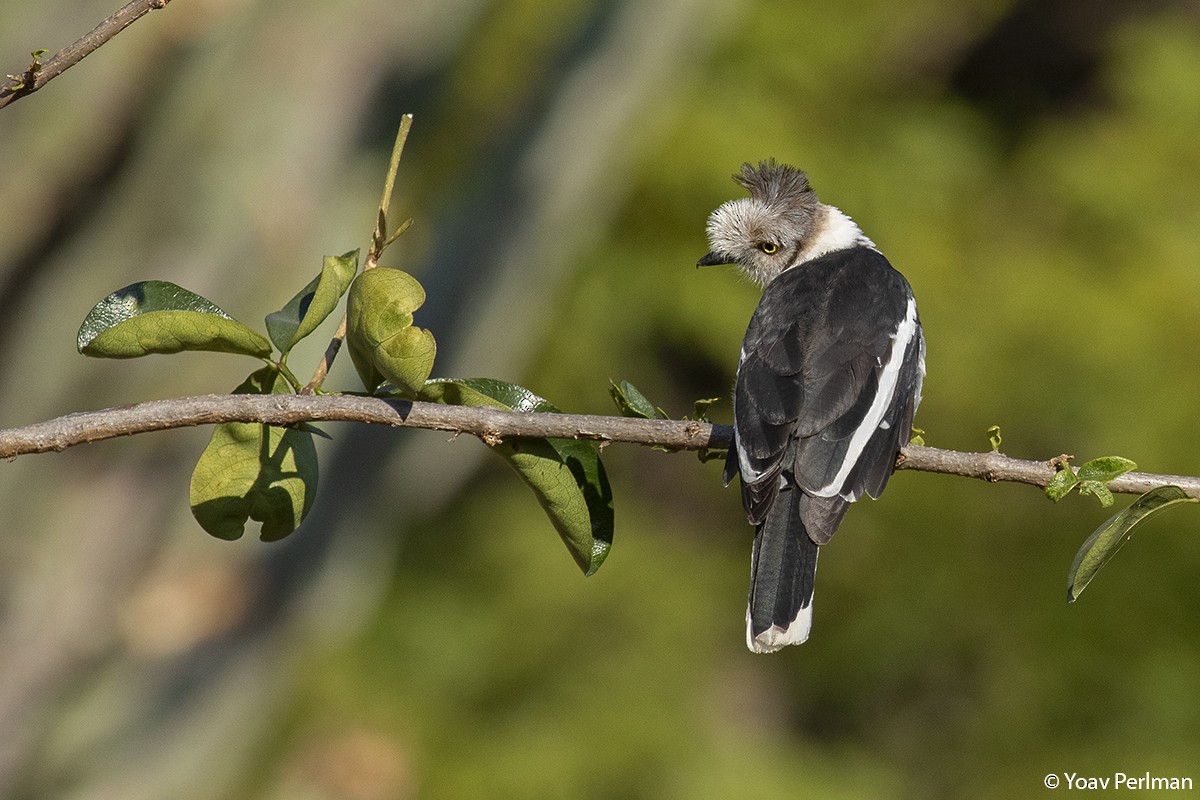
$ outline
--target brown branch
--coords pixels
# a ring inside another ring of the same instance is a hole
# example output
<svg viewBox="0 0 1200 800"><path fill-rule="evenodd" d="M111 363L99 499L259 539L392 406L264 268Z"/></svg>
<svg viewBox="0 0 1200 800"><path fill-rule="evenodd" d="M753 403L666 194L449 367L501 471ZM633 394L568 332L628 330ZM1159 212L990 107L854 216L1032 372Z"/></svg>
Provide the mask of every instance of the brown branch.
<svg viewBox="0 0 1200 800"><path fill-rule="evenodd" d="M511 437L547 437L662 445L683 449L728 446L729 430L702 423L583 415L523 413L483 407L448 406L421 402L341 395L208 395L145 402L90 412L80 412L23 427L0 430L0 458L62 450L80 444L153 431L237 421L290 425L302 422L347 421L468 433L491 442Z"/></svg>
<svg viewBox="0 0 1200 800"><path fill-rule="evenodd" d="M909 444L903 448L896 468L976 478L990 482L1020 482L1044 488L1056 473L1056 465L1065 458L1060 456L1043 461L1022 460L997 452L971 453ZM1106 484L1113 493L1140 494L1160 486L1177 485L1190 496L1200 498L1200 477L1137 472L1129 472Z"/></svg>
<svg viewBox="0 0 1200 800"><path fill-rule="evenodd" d="M481 407L448 406L421 402L341 395L208 395L145 402L95 411L75 413L27 426L0 430L0 458L10 459L19 455L59 451L75 445L146 432L238 421L288 425L304 422L345 421L471 434L491 443L507 438L544 437L655 445L688 450L728 448L732 435L730 427L692 421L656 420L591 415L524 413ZM1010 481L1045 487L1062 456L1043 461L1020 460L997 452L969 453L909 444L902 449L897 466L902 469L973 477L991 482ZM1181 487L1191 496L1200 498L1200 477L1130 472L1107 484L1110 491L1121 493L1142 493L1158 486L1173 484Z"/></svg>
<svg viewBox="0 0 1200 800"><path fill-rule="evenodd" d="M43 62L35 55L34 60L24 72L18 75L10 75L7 82L0 86L0 108L26 95L31 94L96 50L149 11L166 7L170 0L133 0L107 18L87 34Z"/></svg>

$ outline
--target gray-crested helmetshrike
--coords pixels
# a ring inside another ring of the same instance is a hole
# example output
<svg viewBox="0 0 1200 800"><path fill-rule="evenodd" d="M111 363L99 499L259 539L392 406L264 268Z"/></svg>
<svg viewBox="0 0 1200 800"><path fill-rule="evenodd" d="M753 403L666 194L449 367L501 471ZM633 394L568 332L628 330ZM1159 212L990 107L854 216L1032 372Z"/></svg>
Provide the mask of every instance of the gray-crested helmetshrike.
<svg viewBox="0 0 1200 800"><path fill-rule="evenodd" d="M697 265L732 264L765 289L748 327L740 354L734 396L734 442L723 474L726 485L740 475L743 504L749 521L756 526L747 617L747 644L753 652L769 652L807 640L811 628L813 591L818 549L832 538L851 502L866 494L876 499L886 486L901 447L909 439L924 375L925 345L912 288L851 219L835 207L819 202L803 171L769 160L756 166L747 163L733 179L751 194L722 204L708 218L707 233L711 250Z"/></svg>

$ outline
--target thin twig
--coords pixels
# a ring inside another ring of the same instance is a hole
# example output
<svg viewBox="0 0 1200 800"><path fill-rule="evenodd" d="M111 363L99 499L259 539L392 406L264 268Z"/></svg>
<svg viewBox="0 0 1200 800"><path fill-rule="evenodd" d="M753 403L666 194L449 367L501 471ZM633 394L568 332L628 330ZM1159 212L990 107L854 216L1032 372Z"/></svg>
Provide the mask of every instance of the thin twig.
<svg viewBox="0 0 1200 800"><path fill-rule="evenodd" d="M655 445L687 450L728 448L732 438L731 427L700 422L568 414L524 413L481 407L448 406L421 402L341 395L206 395L146 402L95 411L75 413L27 426L0 430L0 458L10 459L19 455L58 451L81 444L148 432L237 421L289 425L305 422L342 421L468 433L488 442L521 437L545 437ZM1008 481L1044 487L1054 475L1059 457L1041 461L1016 459L998 452L970 453L909 444L903 448L897 466L901 469L965 476L993 482ZM1178 485L1192 497L1200 498L1200 477L1130 472L1107 484L1116 493L1142 493L1160 485Z"/></svg>
<svg viewBox="0 0 1200 800"><path fill-rule="evenodd" d="M387 219L394 190L400 161L413 121L413 114L404 114L401 119L390 160L378 213L376 227L372 240L372 246L363 270L374 267L386 247L390 242L387 233Z"/></svg>
<svg viewBox="0 0 1200 800"><path fill-rule="evenodd" d="M327 376L328 372L344 341L347 331L347 316L344 312L338 326L322 358L309 382L301 392L305 395L312 395L319 391Z"/></svg>
<svg viewBox="0 0 1200 800"><path fill-rule="evenodd" d="M8 81L0 86L0 108L24 96L31 94L96 50L149 11L166 7L170 0L132 0L88 33L43 62L36 55L27 69L21 74L8 76Z"/></svg>
<svg viewBox="0 0 1200 800"><path fill-rule="evenodd" d="M991 482L1018 482L1045 488L1057 471L1056 465L1062 462L1064 457L1060 455L1043 461L1035 461L1018 459L999 452L964 452L909 444L902 449L897 468L975 478ZM1105 485L1114 493L1141 494L1159 486L1177 485L1190 496L1200 498L1200 477L1139 472L1128 472Z"/></svg>
<svg viewBox="0 0 1200 800"><path fill-rule="evenodd" d="M398 172L400 159L413 121L413 114L404 114L401 119L390 159L382 196L368 254L363 264L363 271L374 268L385 249L411 224L411 219L407 220L389 237L387 230L387 218ZM347 314L344 312L337 328L326 350L311 379L301 392L306 395L316 394L320 389L344 341L347 331Z"/></svg>

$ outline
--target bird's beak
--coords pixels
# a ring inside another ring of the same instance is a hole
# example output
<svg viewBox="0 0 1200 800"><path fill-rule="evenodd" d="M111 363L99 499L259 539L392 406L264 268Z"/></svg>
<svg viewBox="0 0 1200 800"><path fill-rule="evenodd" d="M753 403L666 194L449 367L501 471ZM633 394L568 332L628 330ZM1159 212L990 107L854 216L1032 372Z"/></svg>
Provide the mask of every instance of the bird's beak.
<svg viewBox="0 0 1200 800"><path fill-rule="evenodd" d="M706 266L723 265L731 264L733 262L727 257L714 252L709 252L697 261L697 268Z"/></svg>

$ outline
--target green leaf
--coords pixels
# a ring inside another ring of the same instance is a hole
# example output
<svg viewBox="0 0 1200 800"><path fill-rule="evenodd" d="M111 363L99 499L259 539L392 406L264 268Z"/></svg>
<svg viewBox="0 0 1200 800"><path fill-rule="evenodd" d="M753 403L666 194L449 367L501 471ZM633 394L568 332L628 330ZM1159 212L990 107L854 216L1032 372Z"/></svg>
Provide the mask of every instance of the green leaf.
<svg viewBox="0 0 1200 800"><path fill-rule="evenodd" d="M1078 552L1070 569L1068 579L1067 602L1074 602L1099 570L1107 563L1130 536L1134 527L1151 516L1169 507L1182 503L1196 503L1198 499L1190 497L1178 486L1169 485L1156 488L1144 494L1129 506L1106 521L1087 539Z"/></svg>
<svg viewBox="0 0 1200 800"><path fill-rule="evenodd" d="M1102 482L1094 480L1082 480L1078 483L1080 495L1090 494L1096 496L1102 507L1106 508L1112 506L1114 502L1114 498L1112 493Z"/></svg>
<svg viewBox="0 0 1200 800"><path fill-rule="evenodd" d="M1093 459L1081 465L1078 469L1078 478L1082 481L1097 481L1103 484L1107 483L1136 468L1136 463L1126 458L1111 456Z"/></svg>
<svg viewBox="0 0 1200 800"><path fill-rule="evenodd" d="M1045 489L1046 496L1056 503L1063 499L1078 483L1078 478L1069 463L1064 461Z"/></svg>
<svg viewBox="0 0 1200 800"><path fill-rule="evenodd" d="M235 540L243 535L246 522L251 519L261 523L260 537L265 541L278 540L294 531L311 508L317 487L318 465L314 441L310 431L251 423L234 422L217 425L193 472L190 488L190 502L193 516L209 534L222 539ZM254 373L235 390L234 394L285 394L290 387L274 367L264 367Z"/></svg>
<svg viewBox="0 0 1200 800"><path fill-rule="evenodd" d="M271 344L266 338L234 319L210 301L175 284L163 281L142 281L120 289L101 301L87 314L78 332L77 345L80 352L92 357L131 358L156 353L170 354L186 350L236 353L266 358L272 354Z"/></svg>
<svg viewBox="0 0 1200 800"><path fill-rule="evenodd" d="M693 406L693 413L689 419L701 422L709 422L708 416L708 411L712 406L721 401L720 397L704 398L695 400Z"/></svg>
<svg viewBox="0 0 1200 800"><path fill-rule="evenodd" d="M491 444L491 449L507 461L532 490L556 530L585 575L594 574L608 555L613 538L614 516L612 492L596 446L592 443L568 439L521 438ZM440 379L427 382L420 399L451 405L486 406L524 412L560 413L557 407L523 387L492 379L473 379L455 380Z"/></svg>
<svg viewBox="0 0 1200 800"><path fill-rule="evenodd" d="M987 431L992 452L998 452L1002 442L1001 428L997 425L992 425L987 430Z"/></svg>
<svg viewBox="0 0 1200 800"><path fill-rule="evenodd" d="M269 337L279 351L285 355L301 340L313 332L336 308L341 297L348 289L357 271L359 251L354 250L339 256L325 256L321 272L280 310L266 316L266 325Z"/></svg>
<svg viewBox="0 0 1200 800"><path fill-rule="evenodd" d="M561 413L557 407L524 387L507 382L488 378L467 379L435 379L428 381L420 394L420 399L450 405L485 406L528 413Z"/></svg>
<svg viewBox="0 0 1200 800"><path fill-rule="evenodd" d="M910 443L919 446L925 446L925 439L924 437L926 430L911 426Z"/></svg>
<svg viewBox="0 0 1200 800"><path fill-rule="evenodd" d="M1120 457L1111 456L1093 459L1082 465L1075 471L1065 459L1060 465L1057 472L1045 489L1046 496L1056 503L1077 487L1081 494L1090 494L1096 496L1103 507L1110 507L1114 501L1112 493L1105 484L1136 468L1136 464L1131 460Z"/></svg>
<svg viewBox="0 0 1200 800"><path fill-rule="evenodd" d="M400 330L394 335L378 344L374 356L376 365L388 381L402 391L406 396L415 397L429 377L436 354L436 343L430 331L415 327L409 327Z"/></svg>
<svg viewBox="0 0 1200 800"><path fill-rule="evenodd" d="M425 302L425 293L419 282L405 272L388 268L378 267L361 273L351 285L347 308L347 342L353 362L368 391L373 392L386 379L407 396L414 397L421 392L431 371L436 353L436 345L433 335L426 330L412 326L413 312Z"/></svg>
<svg viewBox="0 0 1200 800"><path fill-rule="evenodd" d="M618 384L610 380L610 394L621 416L647 419L666 418L635 386L627 381L623 380Z"/></svg>

